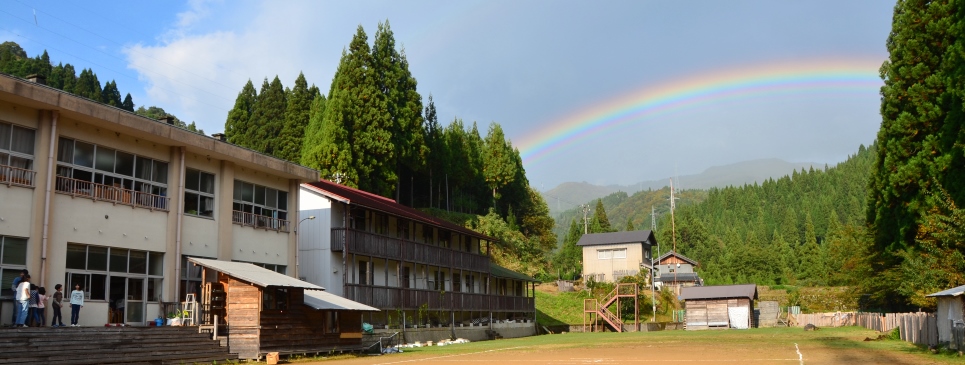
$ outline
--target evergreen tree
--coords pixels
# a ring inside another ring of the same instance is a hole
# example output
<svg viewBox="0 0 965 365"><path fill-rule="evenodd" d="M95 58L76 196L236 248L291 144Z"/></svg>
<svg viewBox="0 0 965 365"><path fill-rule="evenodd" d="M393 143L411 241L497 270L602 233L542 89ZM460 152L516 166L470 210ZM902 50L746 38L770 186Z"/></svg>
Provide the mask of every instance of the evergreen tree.
<svg viewBox="0 0 965 365"><path fill-rule="evenodd" d="M285 123L278 138L278 151L276 155L280 158L294 162L300 161L300 155L303 143L302 142L306 127L309 123L310 113L314 96L309 90L305 79L303 73L300 73L291 91L287 100L288 102L285 114Z"/></svg>
<svg viewBox="0 0 965 365"><path fill-rule="evenodd" d="M134 104L130 93L127 93L124 99L121 104L121 108L125 110L133 112L135 109L135 105Z"/></svg>
<svg viewBox="0 0 965 365"><path fill-rule="evenodd" d="M576 220L572 220L563 241L561 248L556 255L554 259L554 266L564 280L571 280L577 278L582 272L582 248L576 245L583 234L583 226L577 224Z"/></svg>
<svg viewBox="0 0 965 365"><path fill-rule="evenodd" d="M123 101L121 99L120 93L114 80L106 83L101 93L101 101L109 105L120 108L123 104Z"/></svg>
<svg viewBox="0 0 965 365"><path fill-rule="evenodd" d="M74 88L71 92L76 95L100 102L103 102L102 95L102 89L96 75L91 69L83 69L80 75Z"/></svg>
<svg viewBox="0 0 965 365"><path fill-rule="evenodd" d="M440 207L438 203L433 203L442 201L439 189L433 192L434 186L441 186L439 173L446 171L445 163L448 159L448 152L443 132L443 128L439 125L437 113L431 93L428 98L428 102L425 111L424 138L430 153L427 160L428 187L429 207Z"/></svg>
<svg viewBox="0 0 965 365"><path fill-rule="evenodd" d="M323 139L324 122L323 120L327 101L324 95L318 95L313 100L309 115L309 122L305 129L300 156L300 164L317 168L321 159L321 151L320 147L323 146ZM327 176L322 177L327 178Z"/></svg>
<svg viewBox="0 0 965 365"><path fill-rule="evenodd" d="M501 127L496 123L491 123L485 142L483 149L483 175L487 184L492 190L494 202L498 197L497 190L511 183L516 176L517 171L517 167L513 158L514 152L511 146L507 144L506 140Z"/></svg>
<svg viewBox="0 0 965 365"><path fill-rule="evenodd" d="M591 223L591 232L596 233L605 233L614 231L611 226L604 206L602 200L603 199L598 199L597 203L594 209L593 217Z"/></svg>
<svg viewBox="0 0 965 365"><path fill-rule="evenodd" d="M76 94L75 90L78 79L75 68L69 63L64 65L63 72L63 85L61 89L66 92Z"/></svg>
<svg viewBox="0 0 965 365"><path fill-rule="evenodd" d="M225 134L228 142L234 144L247 147L251 145L249 138L253 128L251 124L251 117L254 106L257 100L257 93L250 79L243 87L236 100L233 108L229 112L225 125Z"/></svg>
<svg viewBox="0 0 965 365"><path fill-rule="evenodd" d="M250 120L250 133L245 146L259 152L279 157L279 135L285 123L285 114L287 105L285 89L277 75L270 83L265 79L255 102Z"/></svg>

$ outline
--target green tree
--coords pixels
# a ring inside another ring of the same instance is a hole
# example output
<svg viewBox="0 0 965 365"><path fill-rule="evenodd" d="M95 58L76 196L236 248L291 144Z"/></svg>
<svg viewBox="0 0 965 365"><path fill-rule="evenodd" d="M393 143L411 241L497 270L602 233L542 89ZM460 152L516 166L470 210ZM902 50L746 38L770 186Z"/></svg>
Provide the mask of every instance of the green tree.
<svg viewBox="0 0 965 365"><path fill-rule="evenodd" d="M514 160L514 151L511 145L507 142L500 125L496 123L491 123L485 141L483 149L483 175L486 182L492 191L494 202L498 197L497 190L511 183L516 176L517 170L517 166Z"/></svg>
<svg viewBox="0 0 965 365"><path fill-rule="evenodd" d="M102 88L95 73L90 69L83 69L78 78L76 84L71 92L76 95L100 102L103 102L102 95Z"/></svg>
<svg viewBox="0 0 965 365"><path fill-rule="evenodd" d="M278 138L278 146L277 157L294 162L300 161L300 156L303 145L302 141L304 137L306 127L309 123L312 104L314 95L310 93L308 86L303 73L300 73L287 99L287 105L285 113L285 123Z"/></svg>
<svg viewBox="0 0 965 365"><path fill-rule="evenodd" d="M251 124L251 117L255 103L257 102L257 92L249 78L237 97L234 106L229 112L225 125L225 134L228 142L234 144L247 147L250 146L249 138L249 134L253 128Z"/></svg>
<svg viewBox="0 0 965 365"><path fill-rule="evenodd" d="M123 101L122 102L120 107L125 110L132 112L134 112L135 108L134 109L135 106L130 93L127 93Z"/></svg>
<svg viewBox="0 0 965 365"><path fill-rule="evenodd" d="M593 217L591 221L591 233L601 233L612 232L614 231L611 226L608 218L607 213L603 204L602 199L598 199L597 203L594 209Z"/></svg>
<svg viewBox="0 0 965 365"><path fill-rule="evenodd" d="M555 256L553 265L558 271L561 277L564 279L572 280L582 273L582 248L576 245L583 234L583 226L577 224L576 220L571 220L571 223L563 240L562 246Z"/></svg>
<svg viewBox="0 0 965 365"><path fill-rule="evenodd" d="M182 121L172 114L168 113L162 108L155 106L146 107L142 106L133 112L136 114L152 119L157 120L164 117L169 117L173 118L174 125L199 134L205 134L203 130L197 128L193 121L189 124Z"/></svg>
<svg viewBox="0 0 965 365"><path fill-rule="evenodd" d="M123 101L122 101L120 92L117 88L116 82L113 80L106 83L102 91L101 96L101 101L109 105L120 108L123 106Z"/></svg>
<svg viewBox="0 0 965 365"><path fill-rule="evenodd" d="M276 75L270 83L265 79L254 105L250 120L249 136L246 141L247 147L260 152L278 157L279 149L279 136L285 123L285 116L287 105L285 89L279 78Z"/></svg>

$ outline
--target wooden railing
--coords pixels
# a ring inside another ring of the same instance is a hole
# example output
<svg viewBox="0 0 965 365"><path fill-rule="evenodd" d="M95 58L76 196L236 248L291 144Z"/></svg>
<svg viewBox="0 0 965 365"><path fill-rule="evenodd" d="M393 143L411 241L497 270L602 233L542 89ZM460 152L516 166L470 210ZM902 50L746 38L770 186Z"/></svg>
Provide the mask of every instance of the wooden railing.
<svg viewBox="0 0 965 365"><path fill-rule="evenodd" d="M63 176L57 176L56 187L56 192L78 197L89 198L91 199L153 210L168 211L170 198L163 196L101 184L94 183L89 181L79 180Z"/></svg>
<svg viewBox="0 0 965 365"><path fill-rule="evenodd" d="M258 215L251 213L239 211L232 211L232 217L233 223L244 226L248 226L283 232L289 232L289 228L290 224L288 220L280 219L262 215Z"/></svg>
<svg viewBox="0 0 965 365"><path fill-rule="evenodd" d="M345 284L345 298L381 309L418 309L425 303L428 310L491 311L522 312L531 312L535 310L533 298L527 297L504 296L472 293L453 292L418 289L406 289L394 287L360 285L356 284Z"/></svg>
<svg viewBox="0 0 965 365"><path fill-rule="evenodd" d="M471 271L484 272L489 272L489 256L416 242L352 229L340 228L332 228L331 233L332 251L338 252L345 250L346 245L350 253L405 261L444 267L456 267Z"/></svg>
<svg viewBox="0 0 965 365"><path fill-rule="evenodd" d="M0 184L13 185L28 187L35 187L35 180L36 172L30 170L4 165L0 165Z"/></svg>

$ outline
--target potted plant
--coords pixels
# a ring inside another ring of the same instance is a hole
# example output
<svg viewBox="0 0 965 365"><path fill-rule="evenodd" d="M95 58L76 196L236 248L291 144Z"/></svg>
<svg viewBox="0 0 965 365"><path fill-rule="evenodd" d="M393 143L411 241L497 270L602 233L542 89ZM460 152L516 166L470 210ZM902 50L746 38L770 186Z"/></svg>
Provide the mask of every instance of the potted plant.
<svg viewBox="0 0 965 365"><path fill-rule="evenodd" d="M182 311L179 310L168 313L167 318L166 325L171 326L180 326L181 324L181 312Z"/></svg>

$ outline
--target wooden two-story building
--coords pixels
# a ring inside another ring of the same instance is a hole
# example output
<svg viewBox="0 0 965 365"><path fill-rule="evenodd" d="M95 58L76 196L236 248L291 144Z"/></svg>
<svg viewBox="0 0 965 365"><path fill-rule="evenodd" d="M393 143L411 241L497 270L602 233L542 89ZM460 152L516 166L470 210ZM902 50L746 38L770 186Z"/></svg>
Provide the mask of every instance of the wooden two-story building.
<svg viewBox="0 0 965 365"><path fill-rule="evenodd" d="M496 239L397 203L391 199L323 180L301 185L300 216L308 219L299 224L299 271L303 280L325 287L327 291L382 310L377 313L366 315L363 319L379 328L387 326L451 327L488 326L492 323L532 323L535 316L534 295L535 279L495 265L490 259L489 249ZM533 330L522 334L535 334L535 326L530 326Z"/></svg>

